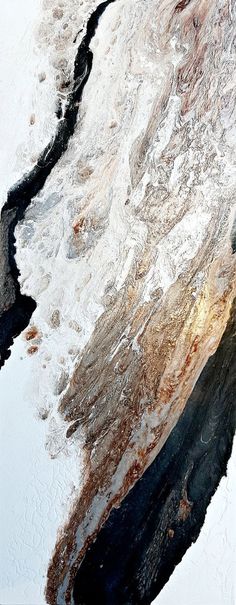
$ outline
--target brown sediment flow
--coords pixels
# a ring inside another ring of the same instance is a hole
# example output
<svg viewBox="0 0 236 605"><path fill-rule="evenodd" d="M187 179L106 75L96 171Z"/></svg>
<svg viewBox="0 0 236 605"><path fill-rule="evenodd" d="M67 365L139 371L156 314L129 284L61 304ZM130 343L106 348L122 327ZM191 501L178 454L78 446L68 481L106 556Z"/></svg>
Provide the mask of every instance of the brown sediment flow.
<svg viewBox="0 0 236 605"><path fill-rule="evenodd" d="M157 247L192 208L198 209L195 196L203 182L210 164L218 161L209 136L205 134L206 124L213 133L220 123L221 99L221 50L227 42L230 15L227 1L218 10L215 2L198 2L180 2L158 3L157 14L163 15L161 43L166 52L172 36L180 36L179 45L185 43L187 48L173 76L173 69L166 70L173 78L153 105L155 110L142 139L136 140L130 151L130 181L134 189L140 181L150 161L147 153L157 138L157 122L161 128L161 107L164 114L171 93L180 99L179 124L173 131L154 169L158 185L147 184L142 202L134 208L135 218L144 223L148 233L144 254L137 257L123 287L113 295L109 304L104 300L104 313L97 321L94 331L78 363L66 392L60 401L59 412L67 427L66 439L80 439L82 434L85 456L84 480L80 495L65 526L61 529L49 567L46 593L48 604L57 605L61 602L70 603L75 574L86 550L113 508L117 506L157 455L176 423L207 360L216 350L227 323L235 290L235 263L230 244L230 231L233 201L227 191L218 199L198 251L166 289L161 283L146 299L144 294L150 269L157 261ZM174 162L180 156L185 158L180 172L181 186L179 193L172 196L168 186ZM180 514L184 519L192 507L186 494L180 502ZM209 71L212 67L213 48L217 40L219 45L213 65L214 74L209 85ZM80 218L73 227L76 236L85 225ZM198 161L191 166L189 148ZM187 185L190 170L194 175L192 186ZM196 134L192 124L192 110L195 110Z"/></svg>
<svg viewBox="0 0 236 605"><path fill-rule="evenodd" d="M83 426L86 440L87 462L84 485L79 500L72 513L68 524L60 535L49 570L47 599L49 603L56 603L57 589L69 571L66 602L70 602L74 576L86 549L107 517L112 507L117 506L159 451L179 417L201 370L208 358L216 349L227 322L235 286L234 277L235 269L233 257L230 253L226 257L217 259L210 267L207 284L194 304L190 286L186 287L186 277L173 286L158 310L154 309L138 342L141 353L134 353L130 345L123 344L110 361L109 357L114 339L115 326L122 309L125 317L130 304L127 296L116 303L110 317L103 317L83 359L74 374L73 381L61 402L60 410L68 422L76 422L76 417L80 419L79 426ZM99 493L104 495L100 517L92 507ZM94 515L98 518L96 529L90 533L89 526ZM78 529L85 538L79 550L76 536ZM136 331L138 313L134 314L130 332ZM116 493L113 483L114 476L118 478ZM151 310L146 308L142 310L146 317ZM150 432L148 428L150 416L152 420ZM91 358L91 352L96 351L95 359ZM119 466L123 458L125 462L124 467ZM143 423L147 425L145 431L141 428Z"/></svg>

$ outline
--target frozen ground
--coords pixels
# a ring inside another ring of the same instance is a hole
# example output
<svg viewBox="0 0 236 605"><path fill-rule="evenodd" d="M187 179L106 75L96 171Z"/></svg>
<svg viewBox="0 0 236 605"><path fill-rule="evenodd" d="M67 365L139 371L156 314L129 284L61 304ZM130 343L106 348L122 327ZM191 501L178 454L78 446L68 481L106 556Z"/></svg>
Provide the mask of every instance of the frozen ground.
<svg viewBox="0 0 236 605"><path fill-rule="evenodd" d="M25 344L20 336L14 343L11 356L0 374L0 393L1 411L0 482L1 488L0 509L1 561L0 602L4 605L44 605L43 578L46 572L48 557L55 543L57 529L65 515L65 510L58 497L58 491L64 494L64 501L72 495L73 485L79 482L79 461L75 455L67 459L64 454L55 461L50 459L44 448L45 438L44 423L38 421L26 386L30 380L31 360L25 353ZM25 171L35 159L35 155L49 139L54 129L53 120L45 122L45 115L51 115L54 101L47 81L39 86L38 73L47 65L38 57L34 44L33 32L40 12L40 0L8 0L1 8L0 35L0 51L1 61L0 84L1 113L0 118L0 180L1 184L0 205L4 202L7 189L21 176L23 167ZM181 600L181 605L234 605L236 599L234 581L236 574L235 561L236 455L234 447L234 455L229 464L228 478L223 478L208 510L205 524L198 540L187 553L162 592L154 602L158 605L172 605ZM40 99L37 122L32 132L29 126L30 115L35 111L36 99Z"/></svg>
<svg viewBox="0 0 236 605"><path fill-rule="evenodd" d="M0 508L0 557L1 561L0 582L0 601L2 605L44 605L44 579L47 569L48 560L55 543L57 530L61 520L65 520L66 510L58 495L64 492L64 502L69 497L70 505L74 483L78 484L80 468L78 457L74 455L73 461L65 456L55 462L48 455L45 449L45 429L43 421L39 421L26 387L31 373L31 359L25 354L25 341L20 337L15 340L10 358L0 373L0 402L1 406L0 419L0 483L1 487ZM40 93L38 74L48 61L36 53L34 33L40 13L40 0L9 0L1 6L0 35L0 54L1 58L0 87L1 110L0 119L0 207L4 203L7 190L22 174L30 165L30 152L39 151L50 138L54 128L53 119L46 123L45 119L53 107L52 91L48 82L42 83ZM39 123L34 134L30 132L29 119L37 99Z"/></svg>
<svg viewBox="0 0 236 605"><path fill-rule="evenodd" d="M0 481L1 489L0 510L1 560L0 583L0 601L2 605L44 605L44 579L47 570L48 558L54 546L58 527L65 517L67 497L72 502L74 484L78 483L80 465L78 458L62 456L55 461L51 459L45 449L45 424L36 417L33 405L25 390L31 371L31 361L25 352L25 344L20 336L14 343L11 357L1 371L0 376L1 410L0 439L1 443L0 454ZM61 500L61 494L64 494L64 506Z"/></svg>
<svg viewBox="0 0 236 605"><path fill-rule="evenodd" d="M50 77L40 83L38 74L48 71L48 64L47 57L40 56L35 43L35 32L40 16L41 0L9 0L1 4L0 37L0 55L1 59L0 80L0 97L1 103L0 126L0 207L4 204L8 188L33 166L38 154L50 139L55 128L56 118L52 116L55 102ZM36 123L31 128L30 119L36 113Z"/></svg>

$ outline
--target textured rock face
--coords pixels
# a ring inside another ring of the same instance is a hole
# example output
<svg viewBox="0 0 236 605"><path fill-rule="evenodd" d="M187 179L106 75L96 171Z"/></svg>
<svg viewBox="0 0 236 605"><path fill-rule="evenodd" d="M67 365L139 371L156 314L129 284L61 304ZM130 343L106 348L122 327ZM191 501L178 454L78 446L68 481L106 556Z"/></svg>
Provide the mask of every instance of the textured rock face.
<svg viewBox="0 0 236 605"><path fill-rule="evenodd" d="M120 507L112 511L108 520L89 549L78 571L74 589L74 600L77 605L91 604L95 602L117 605L148 605L166 583L176 564L182 557L189 545L197 538L205 516L205 512L219 479L226 471L226 462L229 457L236 423L236 400L235 309L234 305L227 327L217 351L208 361L187 403L183 413L159 454L122 502ZM223 595L220 594L219 602L227 602L227 578L225 578ZM185 588L179 584L179 597L187 604ZM192 570L190 585L195 584L196 572ZM174 599L163 601L171 604L175 602L176 594ZM211 562L206 557L206 564L208 569ZM204 596L203 602L212 602Z"/></svg>
<svg viewBox="0 0 236 605"><path fill-rule="evenodd" d="M82 481L76 483L73 505L68 501L64 524L59 529L48 571L46 598L51 605L71 602L75 574L87 547L113 507L117 506L159 453L183 411L193 388L210 355L216 351L228 320L235 291L235 262L232 247L236 176L235 169L235 9L228 0L214 1L138 0L104 3L104 12L92 37L83 70L75 59L77 49L85 33L89 17L98 5L97 1L78 8L75 2L49 3L37 35L42 54L47 54L51 98L55 99L53 124L57 133L70 126L72 98L77 120L48 171L47 149L43 156L47 174L40 186L28 193L16 187L13 208L9 200L2 213L3 236L1 275L5 286L2 311L14 304L15 293L5 239L9 216L23 199L23 211L15 231L16 241L16 278L23 295L32 298L37 305L25 335L26 355L30 355L31 371L27 385L36 412L44 423L47 455L54 465L78 451L83 453ZM43 159L41 155L36 166L36 178ZM35 115L29 124L34 128Z"/></svg>

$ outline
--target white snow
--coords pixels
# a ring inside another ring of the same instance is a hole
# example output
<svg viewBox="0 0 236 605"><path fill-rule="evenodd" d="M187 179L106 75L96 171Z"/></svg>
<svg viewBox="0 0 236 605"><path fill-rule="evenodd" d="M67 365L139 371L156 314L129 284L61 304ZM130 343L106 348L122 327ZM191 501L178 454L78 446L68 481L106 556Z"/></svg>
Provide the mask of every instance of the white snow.
<svg viewBox="0 0 236 605"><path fill-rule="evenodd" d="M152 291L159 287L161 287L165 293L168 289L186 269L190 260L195 257L204 239L207 235L207 228L211 217L209 213L202 212L198 216L197 212L188 212L173 228L168 235L163 238L157 246L156 264L152 266L147 275L143 296L145 301L149 301Z"/></svg>
<svg viewBox="0 0 236 605"><path fill-rule="evenodd" d="M26 393L31 371L33 360L26 355L22 336L15 340L10 358L0 372L1 413L0 434L1 445L0 470L1 497L0 502L0 529L1 541L0 556L1 560L0 575L0 602L4 605L44 605L44 580L51 552L55 544L58 526L65 521L67 512L73 500L74 485L78 485L80 477L80 464L79 455L70 451L70 457L62 454L54 460L50 458L45 448L46 429L44 421L38 418L31 400Z"/></svg>
<svg viewBox="0 0 236 605"><path fill-rule="evenodd" d="M50 139L55 130L57 120L54 115L55 103L55 95L52 80L49 76L49 67L47 57L40 54L36 44L35 35L36 29L41 16L41 0L9 0L1 3L0 32L0 55L1 59L0 76L0 97L1 103L0 126L0 209L5 202L7 191L22 175L33 167L39 154ZM47 71L47 79L40 84L38 76L41 71ZM30 126L30 118L35 113L35 124Z"/></svg>
<svg viewBox="0 0 236 605"><path fill-rule="evenodd" d="M1 406L0 427L0 483L1 487L0 510L0 534L1 538L0 553L0 602L4 605L44 605L44 580L50 556L56 540L57 530L65 520L80 478L80 455L70 450L70 457L62 453L56 459L51 459L45 446L46 438L46 423L38 417L33 389L31 399L28 385L32 383L32 367L35 361L26 354L26 345L21 336L15 340L10 358L0 372L0 402ZM44 82L39 82L38 74L49 67L47 57L40 54L35 41L35 32L41 17L41 0L8 0L1 5L0 36L0 54L1 58L0 85L1 112L0 117L0 208L5 201L7 190L34 164L38 154L51 138L56 122L54 116L55 93L50 73ZM30 127L30 115L36 111L36 123Z"/></svg>

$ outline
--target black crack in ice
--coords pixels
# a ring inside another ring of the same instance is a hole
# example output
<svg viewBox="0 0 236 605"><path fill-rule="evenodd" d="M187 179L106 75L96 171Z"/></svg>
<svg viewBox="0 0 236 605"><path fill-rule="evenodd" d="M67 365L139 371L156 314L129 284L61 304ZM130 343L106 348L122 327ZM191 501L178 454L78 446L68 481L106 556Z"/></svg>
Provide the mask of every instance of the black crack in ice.
<svg viewBox="0 0 236 605"><path fill-rule="evenodd" d="M91 72L93 60L93 54L89 47L92 39L95 34L99 19L109 4L116 0L106 0L97 7L88 20L85 34L78 48L74 65L73 89L69 95L64 114L59 123L54 137L41 154L34 168L12 187L8 193L7 200L2 209L1 216L1 227L0 242L2 249L1 253L3 260L2 280L3 284L0 294L0 368L10 355L9 347L13 344L13 339L21 333L28 325L32 314L36 307L36 303L31 297L21 294L19 282L19 271L16 264L15 257L16 250L15 245L15 226L24 218L25 212L33 197L37 195L44 185L48 176L68 146L69 139L73 135L76 125L79 106L82 96L83 90ZM57 116L61 116L60 109Z"/></svg>
<svg viewBox="0 0 236 605"><path fill-rule="evenodd" d="M236 213L235 213L232 227L231 232L231 241L232 251L234 255L236 252Z"/></svg>
<svg viewBox="0 0 236 605"><path fill-rule="evenodd" d="M92 545L88 550L77 573L74 589L74 605L93 605L98 602L104 605L149 605L160 592L188 548L197 538L204 521L207 508L222 476L226 474L227 462L230 456L236 424L236 300L227 327L217 351L209 360L202 372L188 401L184 411L161 451L154 461L125 498L118 509L114 509Z"/></svg>

